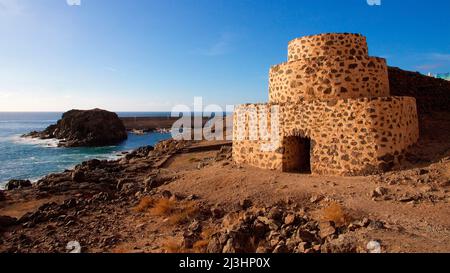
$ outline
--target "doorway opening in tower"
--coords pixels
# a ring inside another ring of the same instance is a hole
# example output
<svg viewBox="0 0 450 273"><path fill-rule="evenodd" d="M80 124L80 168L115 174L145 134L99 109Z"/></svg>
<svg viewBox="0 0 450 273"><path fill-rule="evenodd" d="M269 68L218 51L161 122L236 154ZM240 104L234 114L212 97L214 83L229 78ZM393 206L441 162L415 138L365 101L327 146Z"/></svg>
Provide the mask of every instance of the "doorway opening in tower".
<svg viewBox="0 0 450 273"><path fill-rule="evenodd" d="M311 139L309 138L298 136L292 136L288 137L285 137L283 141L284 152L283 169L284 172L291 172L300 173L311 174Z"/></svg>

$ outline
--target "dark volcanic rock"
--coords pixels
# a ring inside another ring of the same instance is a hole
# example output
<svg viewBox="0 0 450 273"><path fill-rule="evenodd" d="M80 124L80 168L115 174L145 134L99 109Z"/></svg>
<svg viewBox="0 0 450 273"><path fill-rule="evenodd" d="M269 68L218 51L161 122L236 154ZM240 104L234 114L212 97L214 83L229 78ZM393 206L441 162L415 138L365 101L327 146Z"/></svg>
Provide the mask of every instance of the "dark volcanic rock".
<svg viewBox="0 0 450 273"><path fill-rule="evenodd" d="M391 95L396 96L410 96L416 98L419 117L420 117L433 111L444 111L448 112L450 108L448 106L450 103L450 81L435 78L423 75L417 72L406 71L395 67L389 67L389 72L388 70Z"/></svg>
<svg viewBox="0 0 450 273"><path fill-rule="evenodd" d="M18 219L7 216L0 216L0 229L15 225L17 221L17 220Z"/></svg>
<svg viewBox="0 0 450 273"><path fill-rule="evenodd" d="M8 190L20 189L22 188L31 187L32 185L32 183L28 180L11 180L5 185L5 189Z"/></svg>
<svg viewBox="0 0 450 273"><path fill-rule="evenodd" d="M154 147L150 146L143 146L145 147L141 147L126 155L125 157L128 159L136 158L136 157L140 158L144 158L149 156L150 152L152 152L154 149Z"/></svg>
<svg viewBox="0 0 450 273"><path fill-rule="evenodd" d="M59 144L60 146L71 147L81 147L104 146L113 145L121 142L127 139L127 132L122 122L117 115L114 113L99 109L95 109L91 110L72 110L63 114L62 118L54 125L49 126L48 128L41 132L33 132L24 136L44 139L55 138L61 140Z"/></svg>

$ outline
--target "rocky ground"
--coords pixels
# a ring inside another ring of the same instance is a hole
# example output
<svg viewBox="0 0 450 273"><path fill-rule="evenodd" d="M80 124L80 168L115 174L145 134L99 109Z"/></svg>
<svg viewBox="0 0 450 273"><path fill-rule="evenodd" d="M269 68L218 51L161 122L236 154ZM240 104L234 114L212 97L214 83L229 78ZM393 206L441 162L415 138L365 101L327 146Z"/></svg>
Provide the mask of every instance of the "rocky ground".
<svg viewBox="0 0 450 273"><path fill-rule="evenodd" d="M422 118L421 139L419 144L411 149L404 163L392 172L366 177L326 177L292 173L282 173L235 165L232 161L230 147L223 143L185 142L165 141L153 148L141 148L119 160L110 162L91 160L63 173L49 175L31 186L25 181L15 181L9 185L9 190L0 192L0 252L68 252L67 243L75 241L80 244L82 252L114 252L118 253L165 252L278 252L311 253L326 252L450 252L450 115L446 113L435 113Z"/></svg>

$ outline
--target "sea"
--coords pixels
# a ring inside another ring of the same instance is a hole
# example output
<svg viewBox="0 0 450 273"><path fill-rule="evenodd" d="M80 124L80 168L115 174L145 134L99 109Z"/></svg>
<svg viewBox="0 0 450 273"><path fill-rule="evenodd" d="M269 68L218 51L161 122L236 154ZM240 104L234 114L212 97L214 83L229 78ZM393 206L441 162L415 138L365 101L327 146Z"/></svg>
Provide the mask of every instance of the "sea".
<svg viewBox="0 0 450 273"><path fill-rule="evenodd" d="M25 133L42 130L54 123L61 118L62 113L50 112L40 112L36 113L26 112L0 112L0 189L11 179L27 179L32 181L36 181L45 176L51 173L60 172L71 168L84 161L92 159L111 160L120 158L125 152L130 151L142 146L150 145L154 145L160 141L171 138L171 133L159 133L155 132L144 135L137 135L130 133L127 140L115 146L87 148L67 148L57 147L57 140L43 140L20 137ZM170 116L170 113L164 112L151 112L141 113L125 112L118 112L119 117L165 117Z"/></svg>

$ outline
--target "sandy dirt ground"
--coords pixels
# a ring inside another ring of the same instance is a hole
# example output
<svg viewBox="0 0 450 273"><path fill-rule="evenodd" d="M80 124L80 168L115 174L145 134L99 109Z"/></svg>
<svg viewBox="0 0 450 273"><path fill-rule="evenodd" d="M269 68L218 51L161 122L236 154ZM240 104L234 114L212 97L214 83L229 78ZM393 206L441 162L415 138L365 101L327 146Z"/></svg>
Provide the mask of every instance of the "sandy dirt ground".
<svg viewBox="0 0 450 273"><path fill-rule="evenodd" d="M446 113L436 113L421 119L421 141L410 150L406 161L391 172L367 177L329 177L295 173L284 173L257 169L249 166L238 166L231 161L229 149L194 149L174 154L156 172L162 184L150 189L142 188L129 194L119 194L109 191L114 198L107 198L81 191L78 187L53 194L36 195L33 189L7 193L7 201L0 202L0 214L20 218L27 212L32 213L47 203L64 204L75 197L86 201L81 207L67 208L57 218L31 225L27 222L7 228L2 232L0 252L66 252L66 242L78 239L86 252L205 252L210 246L211 235L226 228L231 214L256 210L268 211L281 204L293 213L315 223L323 221L324 208L337 203L349 219L342 234L353 238L359 252L364 252L368 242L374 240L380 242L383 252L450 252L450 115ZM173 223L169 214L151 212L154 200L165 196L185 205L193 203L207 213L188 214L183 221ZM302 252L319 251L326 243L339 240L339 230L313 243ZM204 232L196 236L194 247L186 243L187 231L198 230L199 222ZM150 171L140 171L141 175L134 177L136 183L143 183ZM373 224L354 229L350 226L367 219ZM281 221L286 223L281 228L281 233L288 224L289 215L285 213ZM146 198L153 199L142 209L137 209ZM273 248L281 249L277 240ZM126 169L136 163L129 162ZM105 190L98 190L101 195Z"/></svg>

